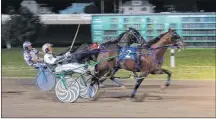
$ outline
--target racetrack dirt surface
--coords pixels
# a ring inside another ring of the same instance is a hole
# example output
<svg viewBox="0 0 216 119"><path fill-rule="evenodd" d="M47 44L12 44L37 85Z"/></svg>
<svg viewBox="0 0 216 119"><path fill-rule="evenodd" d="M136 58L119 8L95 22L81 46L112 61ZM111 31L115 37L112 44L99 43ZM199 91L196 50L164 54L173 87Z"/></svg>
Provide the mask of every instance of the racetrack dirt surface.
<svg viewBox="0 0 216 119"><path fill-rule="evenodd" d="M2 117L215 117L215 80L207 80L203 81L189 80L191 81L184 80L172 81L171 86L162 92L159 85L164 84L165 80L145 80L142 84L137 93L137 96L140 100L142 97L142 102L132 102L129 97L133 87L134 87L135 81L131 80L126 80L122 81L126 84L127 89L121 89L108 81L105 82L107 88L100 88L100 97L95 101L88 99L83 99L79 98L75 103L61 103L57 98L55 94L54 90L47 92L41 92L39 88L38 89L34 83L34 80L22 79L6 79L2 78Z"/></svg>

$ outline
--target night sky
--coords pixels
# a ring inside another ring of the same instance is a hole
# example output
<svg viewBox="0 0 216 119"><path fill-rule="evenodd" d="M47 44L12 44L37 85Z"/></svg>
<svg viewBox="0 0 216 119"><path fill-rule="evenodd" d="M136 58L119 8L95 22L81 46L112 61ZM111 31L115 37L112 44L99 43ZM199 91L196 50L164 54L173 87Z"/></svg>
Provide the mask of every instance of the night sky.
<svg viewBox="0 0 216 119"><path fill-rule="evenodd" d="M190 11L192 10L192 6L197 5L196 8L197 6L198 11L201 10L205 10L205 12L216 12L216 0L149 0L149 2L156 6L155 10L157 11L155 12L165 12L166 10L164 7L164 5L169 4L173 4L177 5L176 8L177 11L185 12ZM94 1L98 9L100 9L100 0L35 0L40 4L47 4L48 7L53 7L53 12L57 12L56 13L60 10L64 9L69 6L74 2L82 2L86 3ZM2 0L2 12L3 14L7 11L8 7L8 6L12 6L16 9L18 9L20 6L20 2L21 4L22 0ZM105 0L105 13L113 13L113 1L115 0ZM123 2L127 1L129 0L123 0Z"/></svg>

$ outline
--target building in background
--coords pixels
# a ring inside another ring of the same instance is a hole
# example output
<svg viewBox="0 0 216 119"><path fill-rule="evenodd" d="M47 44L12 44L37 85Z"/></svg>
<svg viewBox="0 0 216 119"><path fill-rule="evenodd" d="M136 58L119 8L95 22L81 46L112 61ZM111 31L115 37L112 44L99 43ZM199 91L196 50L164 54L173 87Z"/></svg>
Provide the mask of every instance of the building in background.
<svg viewBox="0 0 216 119"><path fill-rule="evenodd" d="M137 0L131 0L133 1L128 1L119 6L119 11L120 9L119 13L128 14L137 14L150 13L154 13L154 10L155 6L154 6L147 1Z"/></svg>
<svg viewBox="0 0 216 119"><path fill-rule="evenodd" d="M52 14L52 11L50 7L46 7L46 5L44 4L39 4L34 0L24 0L21 2L21 6L28 8L29 10L35 14Z"/></svg>
<svg viewBox="0 0 216 119"><path fill-rule="evenodd" d="M59 13L62 14L78 14L85 13L85 8L90 5L94 5L93 1L92 3L72 3L72 5L63 10L60 10Z"/></svg>
<svg viewBox="0 0 216 119"><path fill-rule="evenodd" d="M161 12L198 12L202 10L202 11L209 12L215 12L216 10L215 8L216 0L148 0L149 2L150 3L157 7L154 8L154 12L160 13ZM52 7L52 12L54 12L58 15L60 10L64 10L67 7L72 5L70 4L75 2L80 3L87 3L94 2L94 7L89 7L88 10L93 8L95 7L98 9L98 13L123 13L122 9L118 9L120 8L119 6L123 7L122 3L124 3L132 0L34 0L38 3L35 4L45 4L48 5ZM2 3L2 14L9 14L10 8L11 6L16 11L18 10L22 1L23 0L2 0L1 5ZM42 8L41 5L39 10L37 6L36 9L35 9L34 4L29 6L29 8L34 9L36 10L33 11L41 10L41 13L48 13L46 12L50 10L45 9L49 7ZM173 9L171 5L175 6L175 10ZM31 0L25 0L27 3ZM132 3L128 3L132 6L133 8ZM140 0L141 2L145 0ZM91 9L90 11L92 14Z"/></svg>
<svg viewBox="0 0 216 119"><path fill-rule="evenodd" d="M39 14L56 14L52 12L52 8L51 7L47 7L47 5L45 4L40 4L39 10Z"/></svg>
<svg viewBox="0 0 216 119"><path fill-rule="evenodd" d="M169 12L173 13L177 12L175 6L176 5L164 5L164 9L165 7L168 13Z"/></svg>

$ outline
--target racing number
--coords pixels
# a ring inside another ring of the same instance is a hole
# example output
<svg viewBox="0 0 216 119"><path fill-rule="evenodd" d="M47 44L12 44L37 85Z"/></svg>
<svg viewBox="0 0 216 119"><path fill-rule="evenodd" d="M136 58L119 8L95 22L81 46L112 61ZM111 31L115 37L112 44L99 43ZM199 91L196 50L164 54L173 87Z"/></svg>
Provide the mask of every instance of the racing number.
<svg viewBox="0 0 216 119"><path fill-rule="evenodd" d="M131 50L129 50L126 51L128 54L124 57L129 58L130 58Z"/></svg>

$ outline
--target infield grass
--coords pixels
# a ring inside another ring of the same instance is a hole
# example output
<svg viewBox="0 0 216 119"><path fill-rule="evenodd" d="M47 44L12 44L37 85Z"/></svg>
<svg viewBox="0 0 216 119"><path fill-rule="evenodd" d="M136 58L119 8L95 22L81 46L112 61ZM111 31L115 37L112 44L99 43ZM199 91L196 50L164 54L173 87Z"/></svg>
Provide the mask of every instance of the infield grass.
<svg viewBox="0 0 216 119"><path fill-rule="evenodd" d="M175 54L176 62L176 67L171 69L170 64L170 51L168 50L165 55L164 63L162 67L167 69L171 71L172 73L172 79L192 79L190 80L197 79L201 80L204 79L211 79L215 80L215 51L216 49L205 49L199 48L201 49L186 49L182 51ZM23 57L22 49L18 48L13 48L9 50L5 49L2 49L2 76L5 77L35 77L37 73L37 70L27 65L24 60ZM149 75L147 79L166 79L168 75L164 74L162 75ZM122 76L126 77L130 72L124 70L120 70L116 75L117 76ZM59 53L65 50L65 48L54 48L54 53Z"/></svg>

